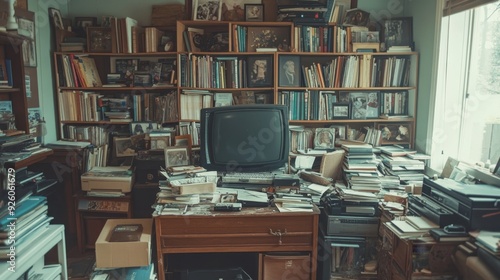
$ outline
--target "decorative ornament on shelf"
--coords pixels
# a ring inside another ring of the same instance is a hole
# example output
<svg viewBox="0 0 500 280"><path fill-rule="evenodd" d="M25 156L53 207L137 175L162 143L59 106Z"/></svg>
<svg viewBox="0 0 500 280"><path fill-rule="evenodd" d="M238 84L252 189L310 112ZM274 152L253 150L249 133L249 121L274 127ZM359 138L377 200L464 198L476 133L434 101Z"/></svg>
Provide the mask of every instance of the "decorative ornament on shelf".
<svg viewBox="0 0 500 280"><path fill-rule="evenodd" d="M18 28L18 24L15 18L15 12L14 8L15 0L3 0L8 3L8 15L7 22L5 27L1 27L6 29L6 31L16 31Z"/></svg>

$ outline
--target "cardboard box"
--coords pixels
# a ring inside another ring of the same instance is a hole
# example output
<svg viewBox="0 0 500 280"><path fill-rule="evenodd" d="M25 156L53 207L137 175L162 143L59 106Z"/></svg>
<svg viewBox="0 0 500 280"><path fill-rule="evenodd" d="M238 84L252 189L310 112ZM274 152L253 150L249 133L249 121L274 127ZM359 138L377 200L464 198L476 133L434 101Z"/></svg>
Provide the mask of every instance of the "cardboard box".
<svg viewBox="0 0 500 280"><path fill-rule="evenodd" d="M118 167L94 167L89 171L81 175L81 187L83 191L118 191L126 193L131 191L133 180L132 172L128 170L131 168L126 166L125 167L122 166Z"/></svg>
<svg viewBox="0 0 500 280"><path fill-rule="evenodd" d="M101 232L95 244L96 260L96 268L116 268L125 267L148 266L151 262L151 244L153 219L108 219ZM109 242L110 235L115 226L120 224L142 224L143 230L139 241L123 242Z"/></svg>

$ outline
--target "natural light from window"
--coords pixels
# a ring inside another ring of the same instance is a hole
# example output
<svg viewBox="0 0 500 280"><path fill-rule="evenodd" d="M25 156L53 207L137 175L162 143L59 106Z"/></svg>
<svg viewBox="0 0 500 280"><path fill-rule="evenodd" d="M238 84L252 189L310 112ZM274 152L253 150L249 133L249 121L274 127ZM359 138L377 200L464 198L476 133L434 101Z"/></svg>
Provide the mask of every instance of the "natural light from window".
<svg viewBox="0 0 500 280"><path fill-rule="evenodd" d="M473 164L490 160L494 166L500 157L500 4L494 3L442 18L435 107L432 143L432 158L431 167L436 170L441 170L448 157Z"/></svg>

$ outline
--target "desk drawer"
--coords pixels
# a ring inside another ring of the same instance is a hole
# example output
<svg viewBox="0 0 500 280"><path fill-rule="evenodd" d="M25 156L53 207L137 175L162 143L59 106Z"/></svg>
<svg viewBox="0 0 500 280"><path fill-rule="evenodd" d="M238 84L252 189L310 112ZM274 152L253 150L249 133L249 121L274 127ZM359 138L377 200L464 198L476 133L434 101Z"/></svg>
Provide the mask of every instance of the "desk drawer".
<svg viewBox="0 0 500 280"><path fill-rule="evenodd" d="M259 250L255 246L313 246L313 235L314 215L302 215L300 216L283 216L279 217L273 216L220 216L216 217L184 216L169 217L161 220L159 231L162 248L179 248L228 247L246 247L246 250Z"/></svg>

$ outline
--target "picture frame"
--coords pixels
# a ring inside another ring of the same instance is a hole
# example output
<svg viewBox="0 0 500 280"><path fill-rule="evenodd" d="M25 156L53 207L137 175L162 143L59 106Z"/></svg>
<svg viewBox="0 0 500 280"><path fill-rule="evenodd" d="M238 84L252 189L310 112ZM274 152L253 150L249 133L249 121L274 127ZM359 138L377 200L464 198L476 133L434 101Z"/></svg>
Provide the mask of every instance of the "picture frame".
<svg viewBox="0 0 500 280"><path fill-rule="evenodd" d="M135 73L133 77L133 83L134 87L139 86L147 87L152 86L152 76L149 74L139 74Z"/></svg>
<svg viewBox="0 0 500 280"><path fill-rule="evenodd" d="M96 27L97 25L97 17L75 17L75 27L82 28L84 29L88 27Z"/></svg>
<svg viewBox="0 0 500 280"><path fill-rule="evenodd" d="M61 14L59 10L55 8L49 8L49 13L51 20L52 23L55 28L56 29L61 30L65 30L65 27L63 23Z"/></svg>
<svg viewBox="0 0 500 280"><path fill-rule="evenodd" d="M35 40L29 39L25 39L22 44L23 58L23 62L24 66L29 67L37 67L36 58Z"/></svg>
<svg viewBox="0 0 500 280"><path fill-rule="evenodd" d="M192 142L191 135L187 134L183 135L179 135L175 136L175 146L179 146L192 147Z"/></svg>
<svg viewBox="0 0 500 280"><path fill-rule="evenodd" d="M379 104L379 92L350 92L351 106L351 119L369 119L378 118L380 110Z"/></svg>
<svg viewBox="0 0 500 280"><path fill-rule="evenodd" d="M393 46L409 46L414 51L413 36L413 17L396 17L394 18L386 19L383 23L383 39L385 51L386 50Z"/></svg>
<svg viewBox="0 0 500 280"><path fill-rule="evenodd" d="M315 130L314 145L314 149L324 150L325 149L334 149L335 141L335 128L330 127L328 128L316 128Z"/></svg>
<svg viewBox="0 0 500 280"><path fill-rule="evenodd" d="M177 147L173 146L175 147L169 147L165 149L164 150L165 158L165 162L166 168L173 166L178 166L189 165L188 147Z"/></svg>
<svg viewBox="0 0 500 280"><path fill-rule="evenodd" d="M259 48L275 48L279 51L286 52L290 51L290 42L288 42L288 38L290 38L290 28L286 27L252 26L247 26L247 42L246 47L248 52L255 52Z"/></svg>
<svg viewBox="0 0 500 280"><path fill-rule="evenodd" d="M20 35L28 38L32 40L36 39L35 38L35 28L34 21L24 18L18 18L18 35Z"/></svg>
<svg viewBox="0 0 500 280"><path fill-rule="evenodd" d="M222 4L222 0L193 0L193 20L217 21L221 21Z"/></svg>
<svg viewBox="0 0 500 280"><path fill-rule="evenodd" d="M344 125L331 125L330 127L335 129L335 139L338 140L345 140L347 139L346 130L346 126Z"/></svg>
<svg viewBox="0 0 500 280"><path fill-rule="evenodd" d="M113 143L115 150L115 156L118 157L129 157L134 156L137 154L135 150L133 147L132 141L130 137L114 137L113 139Z"/></svg>
<svg viewBox="0 0 500 280"><path fill-rule="evenodd" d="M245 4L244 7L245 21L250 22L263 22L264 20L264 5L262 4Z"/></svg>
<svg viewBox="0 0 500 280"><path fill-rule="evenodd" d="M301 67L300 62L300 56L291 56L285 55L287 56L279 56L279 67L278 65L279 76L278 85L281 87L296 87L300 86L300 71Z"/></svg>
<svg viewBox="0 0 500 280"><path fill-rule="evenodd" d="M409 144L412 136L412 128L410 123L386 123L382 124L378 124L378 129L381 130L381 136L380 143L381 145L394 144Z"/></svg>
<svg viewBox="0 0 500 280"><path fill-rule="evenodd" d="M347 10L344 18L343 25L346 26L367 26L369 22L370 13L366 11L362 10L358 8L353 8L355 9L351 9Z"/></svg>
<svg viewBox="0 0 500 280"><path fill-rule="evenodd" d="M87 48L89 52L106 53L112 53L112 33L110 27L95 27L87 27Z"/></svg>
<svg viewBox="0 0 500 280"><path fill-rule="evenodd" d="M332 119L349 119L350 117L350 110L351 110L349 102L335 102L333 103L332 104L332 111L331 116L332 114Z"/></svg>
<svg viewBox="0 0 500 280"><path fill-rule="evenodd" d="M150 150L164 150L168 147L170 146L170 136L153 136L151 137L150 138Z"/></svg>
<svg viewBox="0 0 500 280"><path fill-rule="evenodd" d="M245 4L261 4L263 0L222 0L222 9L221 20L224 21L230 21L234 22L243 21L245 20Z"/></svg>
<svg viewBox="0 0 500 280"><path fill-rule="evenodd" d="M271 87L273 84L273 61L271 56L252 56L247 59L248 67L249 79L248 83L250 88L263 87Z"/></svg>
<svg viewBox="0 0 500 280"><path fill-rule="evenodd" d="M130 125L130 131L132 135L136 135L148 133L153 130L158 129L158 123L152 122L131 122Z"/></svg>

